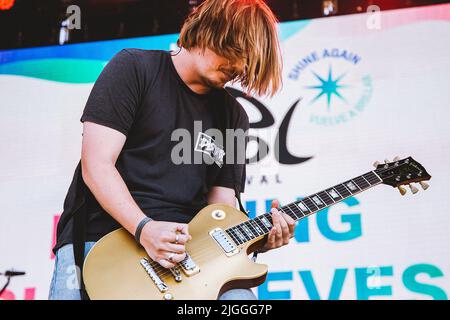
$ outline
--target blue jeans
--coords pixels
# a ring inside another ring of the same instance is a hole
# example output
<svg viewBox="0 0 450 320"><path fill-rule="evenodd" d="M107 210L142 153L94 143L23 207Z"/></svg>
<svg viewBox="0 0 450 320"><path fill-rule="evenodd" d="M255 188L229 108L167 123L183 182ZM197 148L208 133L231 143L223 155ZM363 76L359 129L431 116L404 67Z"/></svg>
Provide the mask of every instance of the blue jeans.
<svg viewBox="0 0 450 320"><path fill-rule="evenodd" d="M73 244L69 244L62 247L57 251L55 261L55 266L49 292L49 300L80 300L80 294L78 288L78 281L76 275L75 263L73 253ZM257 298L250 289L232 289L225 292L219 297L219 300L256 300ZM85 247L85 257L95 243L96 242L86 242Z"/></svg>

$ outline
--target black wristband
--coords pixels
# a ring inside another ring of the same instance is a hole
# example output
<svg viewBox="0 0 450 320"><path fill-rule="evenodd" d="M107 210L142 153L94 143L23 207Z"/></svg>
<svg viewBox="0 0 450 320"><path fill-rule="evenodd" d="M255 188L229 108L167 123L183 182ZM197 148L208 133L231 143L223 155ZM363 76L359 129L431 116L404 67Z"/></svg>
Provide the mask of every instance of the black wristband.
<svg viewBox="0 0 450 320"><path fill-rule="evenodd" d="M141 220L136 229L135 236L135 238L136 242L140 244L140 236L143 228L148 222L154 220L149 217L146 217Z"/></svg>

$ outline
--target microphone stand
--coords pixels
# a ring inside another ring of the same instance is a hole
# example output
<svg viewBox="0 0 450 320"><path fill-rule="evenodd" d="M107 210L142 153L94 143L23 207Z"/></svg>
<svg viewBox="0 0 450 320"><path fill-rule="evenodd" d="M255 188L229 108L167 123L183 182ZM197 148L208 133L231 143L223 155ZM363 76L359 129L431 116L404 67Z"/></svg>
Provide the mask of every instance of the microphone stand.
<svg viewBox="0 0 450 320"><path fill-rule="evenodd" d="M0 275L4 275L7 279L7 281L6 283L0 291L0 296L1 296L8 286L10 282L11 277L16 276L26 275L25 274L25 272L16 271L10 270L9 270L4 273L0 273Z"/></svg>
<svg viewBox="0 0 450 320"><path fill-rule="evenodd" d="M6 283L0 291L0 297L6 289L10 282L10 278L12 277L8 276L7 278L7 282Z"/></svg>

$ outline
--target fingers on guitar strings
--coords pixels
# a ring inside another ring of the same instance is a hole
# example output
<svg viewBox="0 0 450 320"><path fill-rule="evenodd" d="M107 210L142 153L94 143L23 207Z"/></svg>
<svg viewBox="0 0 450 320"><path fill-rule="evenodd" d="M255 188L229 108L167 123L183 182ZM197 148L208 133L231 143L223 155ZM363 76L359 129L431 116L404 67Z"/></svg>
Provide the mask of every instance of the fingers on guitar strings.
<svg viewBox="0 0 450 320"><path fill-rule="evenodd" d="M172 268L176 265L172 263L165 259L159 259L158 262L162 267L169 269L170 268Z"/></svg>
<svg viewBox="0 0 450 320"><path fill-rule="evenodd" d="M179 254L183 254L186 250L186 249L185 245L182 244L166 243L164 247L164 251L165 250L169 252L173 252Z"/></svg>
<svg viewBox="0 0 450 320"><path fill-rule="evenodd" d="M269 233L267 243L268 241L268 246L271 248L275 247L276 241L276 235L277 231L276 227L272 227L272 228Z"/></svg>
<svg viewBox="0 0 450 320"><path fill-rule="evenodd" d="M184 253L182 253L168 252L167 259L169 262L174 263L178 263L182 261L186 256L186 254Z"/></svg>

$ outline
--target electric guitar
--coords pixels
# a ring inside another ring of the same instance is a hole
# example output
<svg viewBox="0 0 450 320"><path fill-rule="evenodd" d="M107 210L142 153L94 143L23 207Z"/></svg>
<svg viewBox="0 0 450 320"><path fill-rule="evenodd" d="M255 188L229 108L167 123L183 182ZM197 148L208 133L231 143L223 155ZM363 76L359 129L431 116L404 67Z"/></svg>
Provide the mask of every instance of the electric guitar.
<svg viewBox="0 0 450 320"><path fill-rule="evenodd" d="M166 269L150 259L146 252L125 229L118 229L106 235L95 244L85 259L83 274L86 289L90 299L217 299L220 294L232 288L252 288L264 282L268 269L267 265L255 263L247 256L257 248L257 243L267 235L272 226L271 213L266 213L250 219L242 212L230 206L222 204L213 204L202 209L189 223L189 232L193 239L186 244L187 257L171 269ZM431 178L423 166L410 157L401 160L396 157L393 162L375 163L376 169L364 174L279 208L283 212L298 221L349 197L383 183L399 189L403 196L406 192L404 185L409 185L413 195L419 190L410 183L420 183L425 191L428 187L427 181Z"/></svg>

